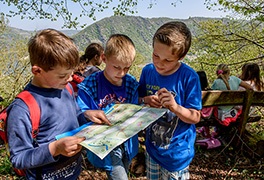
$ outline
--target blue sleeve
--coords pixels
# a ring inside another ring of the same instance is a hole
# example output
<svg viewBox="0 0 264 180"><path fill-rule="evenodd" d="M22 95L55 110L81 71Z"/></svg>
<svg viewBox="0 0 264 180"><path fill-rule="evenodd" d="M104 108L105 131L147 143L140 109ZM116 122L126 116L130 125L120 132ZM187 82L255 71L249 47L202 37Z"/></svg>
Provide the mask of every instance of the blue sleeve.
<svg viewBox="0 0 264 180"><path fill-rule="evenodd" d="M135 104L139 104L138 100L139 96L138 95L138 91L136 91L133 96L132 98L132 102L130 103Z"/></svg>
<svg viewBox="0 0 264 180"><path fill-rule="evenodd" d="M183 98L185 98L185 104L183 106L187 108L193 108L198 110L202 109L202 92L200 84L198 75L196 74L191 74L187 79L187 87L185 89L186 92Z"/></svg>
<svg viewBox="0 0 264 180"><path fill-rule="evenodd" d="M83 112L81 112L80 114L79 112L77 119L78 117L79 126L81 126L87 123L88 122L90 122L90 120L86 119Z"/></svg>
<svg viewBox="0 0 264 180"><path fill-rule="evenodd" d="M86 111L87 110L93 110L98 109L98 106L92 97L88 95L88 93L82 89L79 89L78 92L77 98L77 102L82 112Z"/></svg>
<svg viewBox="0 0 264 180"><path fill-rule="evenodd" d="M7 121L7 134L9 145L10 155L10 159L13 166L19 169L25 169L37 167L54 162L55 160L49 151L49 143L43 144L39 147L34 148L33 144L33 140L31 132L32 127L29 114L29 110L22 100L16 99L14 104L10 106L8 113L9 115Z"/></svg>

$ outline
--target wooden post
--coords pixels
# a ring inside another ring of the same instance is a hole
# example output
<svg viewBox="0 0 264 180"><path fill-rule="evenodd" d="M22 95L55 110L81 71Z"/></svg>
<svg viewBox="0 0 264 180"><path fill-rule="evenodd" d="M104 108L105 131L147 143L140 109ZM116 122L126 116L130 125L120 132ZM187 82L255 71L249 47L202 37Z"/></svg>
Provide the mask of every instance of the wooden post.
<svg viewBox="0 0 264 180"><path fill-rule="evenodd" d="M254 92L253 90L246 90L246 93L244 99L242 111L241 118L239 122L238 131L239 136L242 137L244 134L245 129L247 122L250 109L252 103L252 99ZM239 144L239 142L236 143Z"/></svg>

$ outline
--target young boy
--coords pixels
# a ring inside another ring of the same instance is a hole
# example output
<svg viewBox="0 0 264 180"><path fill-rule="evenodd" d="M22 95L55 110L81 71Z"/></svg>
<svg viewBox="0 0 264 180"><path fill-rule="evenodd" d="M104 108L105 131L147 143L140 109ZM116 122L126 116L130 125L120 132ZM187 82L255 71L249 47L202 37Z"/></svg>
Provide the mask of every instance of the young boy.
<svg viewBox="0 0 264 180"><path fill-rule="evenodd" d="M191 68L180 61L186 56L191 44L191 34L185 23L177 22L169 22L161 26L154 35L153 40L153 53L152 55L153 63L147 65L143 68L139 83L140 85L139 94L141 102L157 108L168 108L167 114L148 127L146 134L146 157L147 179L189 179L188 167L194 156L194 144L196 136L195 123L199 122L200 118L201 100L201 90L197 73Z"/></svg>
<svg viewBox="0 0 264 180"><path fill-rule="evenodd" d="M138 83L135 78L127 73L131 66L135 58L136 53L134 45L131 39L125 35L119 34L112 34L107 42L104 53L102 56L105 66L104 70L99 72L94 73L86 78L82 83L78 85L79 89L78 92L77 101L81 109L85 114L88 117L94 122L98 123L102 123L102 121L106 121L106 117L103 110L106 110L116 103L129 103L138 104ZM96 167L105 169L109 180L116 179L124 180L128 179L127 175L128 171L128 167L132 158L138 153L138 137L136 135L117 147L112 151L102 160L90 151L87 151L88 160Z"/></svg>
<svg viewBox="0 0 264 180"><path fill-rule="evenodd" d="M28 49L31 66L31 70L33 74L33 78L25 88L28 91L33 95L36 100L41 111L39 130L35 142L31 135L32 127L27 105L20 99L15 99L9 107L8 111L7 128L11 162L15 168L22 169L26 169L26 179L68 179L70 180L77 179L81 171L81 146L78 144L86 138L70 137L66 137L56 141L55 136L74 129L88 122L78 107L73 94L65 88L71 79L72 72L79 62L79 52L72 40L61 32L51 29L46 29L39 32L31 38L28 44Z"/></svg>

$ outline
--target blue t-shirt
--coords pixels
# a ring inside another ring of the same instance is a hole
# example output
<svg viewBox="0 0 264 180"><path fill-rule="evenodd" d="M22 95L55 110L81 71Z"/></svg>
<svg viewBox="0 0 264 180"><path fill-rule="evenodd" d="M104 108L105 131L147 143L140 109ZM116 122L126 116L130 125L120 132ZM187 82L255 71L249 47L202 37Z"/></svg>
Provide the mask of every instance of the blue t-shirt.
<svg viewBox="0 0 264 180"><path fill-rule="evenodd" d="M138 87L139 85L136 79L132 75L127 74L123 77L122 86L116 86L110 83L105 77L103 71L99 71L101 72L96 72L85 78L83 82L78 85L79 89L78 92L77 101L82 111L99 109L106 110L116 103L125 103L138 104ZM113 167L111 157L111 153L109 154L102 160L96 155L87 149L87 156L89 161L95 166L106 170L111 171ZM136 135L123 142L125 153L129 161L131 161L133 157L137 154L138 150L138 136Z"/></svg>
<svg viewBox="0 0 264 180"><path fill-rule="evenodd" d="M104 109L110 107L115 104L118 103L124 103L126 100L127 95L126 94L126 89L125 84L126 86L125 77L124 79L121 86L118 86L114 85L107 80L103 73L99 73L98 78L98 87L104 87L102 88L98 88L98 98L100 101L98 105L100 109Z"/></svg>
<svg viewBox="0 0 264 180"><path fill-rule="evenodd" d="M196 136L195 124L188 124L182 121L172 112L168 111L168 113L154 123L147 129L146 140L146 147L147 151L152 158L164 168L171 172L181 170L188 166L194 157L194 144ZM202 108L201 97L201 89L198 75L194 70L182 62L180 67L177 71L170 75L164 76L160 75L156 70L153 64L148 64L143 68L139 83L140 83L139 94L140 97L152 95L161 88L165 88L175 95L175 99L178 104L186 108L190 108L199 110Z"/></svg>
<svg viewBox="0 0 264 180"><path fill-rule="evenodd" d="M9 143L10 155L10 159L14 167L21 169L26 169L26 175L27 179L36 179L36 172L38 168L42 173L42 179L77 179L81 171L81 152L72 157L67 157L60 155L55 158L50 154L49 147L50 143L56 140L55 137L60 134L77 128L81 125L87 123L87 121L80 110L76 102L74 95L69 93L67 89L40 88L29 83L25 89L29 91L35 98L41 110L41 115L39 128L39 132L37 136L37 147L33 143L33 139L31 134L32 126L27 105L20 99L15 99L8 109L9 115L7 121L7 134Z"/></svg>

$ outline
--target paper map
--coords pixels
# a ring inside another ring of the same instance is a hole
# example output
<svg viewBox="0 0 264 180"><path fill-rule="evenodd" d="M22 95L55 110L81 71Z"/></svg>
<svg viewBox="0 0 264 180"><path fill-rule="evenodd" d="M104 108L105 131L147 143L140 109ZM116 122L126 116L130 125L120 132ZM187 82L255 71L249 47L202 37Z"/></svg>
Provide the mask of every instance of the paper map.
<svg viewBox="0 0 264 180"><path fill-rule="evenodd" d="M112 126L104 125L98 125L89 123L79 128L69 132L67 132L56 137L58 139L67 136L75 136L86 137L86 140L80 143L83 146L91 151L95 154L102 159L112 150L116 147L124 142L129 138L135 135L155 121L165 113L168 109L164 109L145 107L141 106L132 104L115 104L106 114L107 118L111 121Z"/></svg>

